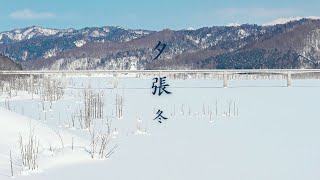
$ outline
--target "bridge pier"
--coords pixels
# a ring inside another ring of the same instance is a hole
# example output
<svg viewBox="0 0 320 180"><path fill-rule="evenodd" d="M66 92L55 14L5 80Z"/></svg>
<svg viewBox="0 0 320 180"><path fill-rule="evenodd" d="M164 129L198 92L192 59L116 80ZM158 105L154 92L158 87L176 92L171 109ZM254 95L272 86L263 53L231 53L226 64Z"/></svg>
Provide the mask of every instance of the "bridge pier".
<svg viewBox="0 0 320 180"><path fill-rule="evenodd" d="M32 74L30 74L30 89L32 100L33 100L34 86L34 79L33 81L34 75Z"/></svg>
<svg viewBox="0 0 320 180"><path fill-rule="evenodd" d="M63 81L64 79L64 83L65 87L68 87L69 85L69 80L66 73L63 73L62 76Z"/></svg>
<svg viewBox="0 0 320 180"><path fill-rule="evenodd" d="M291 87L292 86L292 82L291 73L289 73L291 72L287 73L287 87Z"/></svg>
<svg viewBox="0 0 320 180"><path fill-rule="evenodd" d="M227 88L227 85L228 75L224 70L223 75L223 87L226 88Z"/></svg>
<svg viewBox="0 0 320 180"><path fill-rule="evenodd" d="M118 74L117 73L113 73L113 81L112 85L113 83L113 87L115 90L118 86Z"/></svg>
<svg viewBox="0 0 320 180"><path fill-rule="evenodd" d="M90 89L91 89L91 74L87 74L87 88Z"/></svg>

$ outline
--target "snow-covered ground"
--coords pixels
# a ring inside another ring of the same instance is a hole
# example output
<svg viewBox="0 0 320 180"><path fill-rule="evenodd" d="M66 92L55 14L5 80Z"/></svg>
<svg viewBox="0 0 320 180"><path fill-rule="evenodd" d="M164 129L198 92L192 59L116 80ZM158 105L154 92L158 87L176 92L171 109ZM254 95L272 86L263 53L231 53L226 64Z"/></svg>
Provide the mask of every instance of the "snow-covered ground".
<svg viewBox="0 0 320 180"><path fill-rule="evenodd" d="M320 179L320 123L319 119L320 85L320 80L293 80L293 87L286 87L286 82L281 80L271 81L230 81L227 88L220 88L223 82L211 80L177 80L167 79L168 89L173 94L158 96L152 95L152 78L119 78L119 84L117 89L112 88L114 80L109 77L86 78L82 77L68 80L69 84L62 99L53 103L50 109L50 102L42 102L37 95L31 101L31 95L26 92L18 92L18 96L8 99L4 93L0 98L0 179L10 179L9 153L11 149L13 157L18 161L20 157L18 138L20 133L27 138L31 124L35 129L35 134L40 140L39 166L37 171L23 171L18 165L14 165L15 179L49 180L60 179L104 179L125 180L129 179L150 180L191 180L195 179L246 180L299 180L303 179L316 180ZM82 103L83 89L90 80L92 90L103 92L104 106L104 119L96 119L93 123L97 129L104 129L106 121L111 122L112 138L108 148L118 145L113 155L106 159L91 159L87 150L90 143L89 132L80 128L77 121L75 127L71 127L71 115ZM115 96L120 96L124 98L123 118L115 118ZM160 123L154 119L158 109L162 110L164 116L168 118ZM59 131L64 143L64 148L58 136L55 131ZM10 111L5 108L9 99ZM71 149L72 139L74 143L74 150ZM49 142L54 149L50 151Z"/></svg>

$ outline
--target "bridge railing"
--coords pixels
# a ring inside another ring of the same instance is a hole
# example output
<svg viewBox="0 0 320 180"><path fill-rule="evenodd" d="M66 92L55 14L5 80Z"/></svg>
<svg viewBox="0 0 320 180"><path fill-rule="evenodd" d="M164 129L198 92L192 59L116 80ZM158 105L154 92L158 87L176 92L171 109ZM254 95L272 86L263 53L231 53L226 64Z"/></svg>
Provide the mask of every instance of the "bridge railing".
<svg viewBox="0 0 320 180"><path fill-rule="evenodd" d="M205 76L209 79L217 79L223 81L223 87L228 87L228 80L232 80L245 79L249 80L252 79L286 79L288 88L292 85L292 79L320 79L320 69L229 69L225 70L219 69L209 70L54 70L16 71L0 71L0 75L25 75L30 76L30 81L32 82L35 75L42 75L49 76L53 75L72 76L91 76L91 77L104 75L108 75L116 77L123 75L133 75L137 77L144 76L166 76L183 75L187 75L193 77L198 77L196 75Z"/></svg>

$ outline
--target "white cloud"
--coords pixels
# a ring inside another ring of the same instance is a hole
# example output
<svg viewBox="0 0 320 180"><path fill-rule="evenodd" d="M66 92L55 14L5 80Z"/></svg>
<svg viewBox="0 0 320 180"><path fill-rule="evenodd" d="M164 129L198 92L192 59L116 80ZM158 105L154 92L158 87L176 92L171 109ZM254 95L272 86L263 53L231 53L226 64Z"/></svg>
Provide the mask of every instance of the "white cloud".
<svg viewBox="0 0 320 180"><path fill-rule="evenodd" d="M46 19L55 18L56 16L55 14L48 12L36 12L29 9L25 9L21 10L18 10L11 13L10 13L9 17L13 18L14 19Z"/></svg>
<svg viewBox="0 0 320 180"><path fill-rule="evenodd" d="M271 18L285 16L290 16L297 13L297 10L293 9L283 8L240 8L222 8L224 9L220 9L216 12L217 14L218 15L224 17L233 17L231 18L240 17L245 17L264 18Z"/></svg>
<svg viewBox="0 0 320 180"><path fill-rule="evenodd" d="M270 22L265 23L262 25L267 26L279 24L283 24L287 23L291 21L294 21L299 20L304 18L311 19L320 19L320 17L318 16L310 16L306 17L295 17L283 18L279 18L274 20Z"/></svg>
<svg viewBox="0 0 320 180"><path fill-rule="evenodd" d="M238 23L230 23L226 24L226 26L233 27L242 26Z"/></svg>

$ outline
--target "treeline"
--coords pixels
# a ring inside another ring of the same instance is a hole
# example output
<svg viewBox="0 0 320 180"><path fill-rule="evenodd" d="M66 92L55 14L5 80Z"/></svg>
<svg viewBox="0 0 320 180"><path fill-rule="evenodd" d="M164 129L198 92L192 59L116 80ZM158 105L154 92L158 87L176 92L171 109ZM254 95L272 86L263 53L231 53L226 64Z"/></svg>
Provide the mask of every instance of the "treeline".
<svg viewBox="0 0 320 180"><path fill-rule="evenodd" d="M242 51L234 53L229 53L218 55L219 56L209 58L200 63L201 68L225 69L294 69L301 68L302 64L308 64L308 62L306 63L299 54L294 51L290 50L286 52L283 52L276 49L269 50L263 49L252 49L254 50ZM313 64L309 62L309 66L313 66Z"/></svg>

